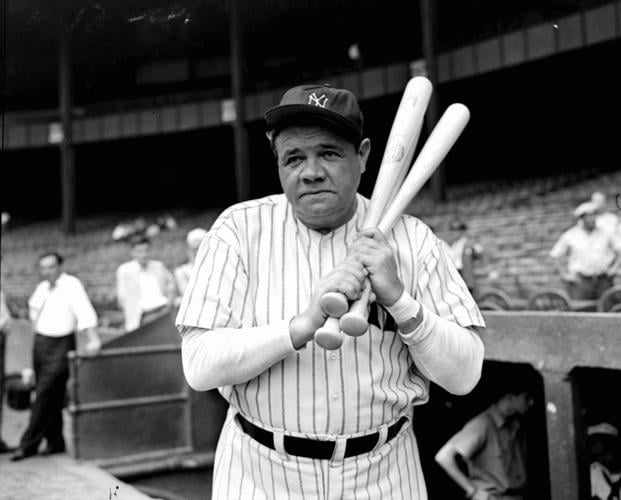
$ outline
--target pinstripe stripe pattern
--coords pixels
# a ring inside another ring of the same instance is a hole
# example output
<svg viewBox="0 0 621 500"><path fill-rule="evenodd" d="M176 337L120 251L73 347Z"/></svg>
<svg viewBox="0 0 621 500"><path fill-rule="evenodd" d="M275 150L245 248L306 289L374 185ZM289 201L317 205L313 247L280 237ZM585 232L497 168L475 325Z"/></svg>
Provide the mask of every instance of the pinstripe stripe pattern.
<svg viewBox="0 0 621 500"><path fill-rule="evenodd" d="M264 325L292 317L306 307L317 280L344 259L348 245L353 241L365 216L368 200L359 195L356 214L347 224L326 235L307 228L295 218L285 196L281 194L237 204L223 212L211 229L197 255L196 264L180 308L177 324L208 329L227 327L234 328ZM328 437L363 433L408 412L412 405L427 401L429 381L416 369L407 347L400 341L396 332L371 326L371 332L359 338L346 337L343 345L338 351L326 351L311 343L303 350L291 355L248 382L219 388L224 397L250 420L264 427L283 430L292 435ZM465 285L436 238L422 222L412 216L403 216L387 236L396 252L398 268L403 281L411 295L439 315L463 326L484 325L483 320ZM386 315L383 310L379 313L381 326L385 323Z"/></svg>
<svg viewBox="0 0 621 500"><path fill-rule="evenodd" d="M308 500L315 499L338 500L374 500L378 499L405 500L427 500L427 494L416 441L411 425L405 425L398 435L376 451L349 458L335 466L328 461L315 460L293 456L285 457L255 441L243 432L233 418L234 410L229 412L218 444L214 470L214 481L212 487L212 498L219 500L226 499L251 499Z"/></svg>

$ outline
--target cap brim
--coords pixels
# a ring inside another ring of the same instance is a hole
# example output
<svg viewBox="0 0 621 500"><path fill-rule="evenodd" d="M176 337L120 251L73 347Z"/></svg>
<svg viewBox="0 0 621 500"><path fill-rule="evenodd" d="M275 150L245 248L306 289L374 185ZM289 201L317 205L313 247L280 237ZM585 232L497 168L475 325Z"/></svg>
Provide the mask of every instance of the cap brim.
<svg viewBox="0 0 621 500"><path fill-rule="evenodd" d="M311 106L303 104L288 104L274 107L266 111L264 116L269 130L277 127L281 124L294 122L296 118L305 119L313 119L338 129L358 139L362 137L362 131L361 127L351 120L339 114L327 109L316 106Z"/></svg>

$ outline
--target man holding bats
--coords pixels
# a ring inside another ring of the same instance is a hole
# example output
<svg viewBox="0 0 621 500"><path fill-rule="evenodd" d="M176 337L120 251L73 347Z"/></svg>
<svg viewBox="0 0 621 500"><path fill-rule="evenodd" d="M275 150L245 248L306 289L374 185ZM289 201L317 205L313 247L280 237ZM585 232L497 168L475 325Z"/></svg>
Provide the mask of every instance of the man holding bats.
<svg viewBox="0 0 621 500"><path fill-rule="evenodd" d="M363 117L353 93L325 85L294 87L285 93L279 105L266 111L267 134L276 158L283 193L236 204L223 212L204 239L176 321L182 336L183 367L188 383L196 390L218 389L230 405L217 450L214 468L213 498L360 498L427 499L414 431L413 406L427 402L430 381L457 395L469 392L479 380L484 348L473 328L485 324L468 290L432 232L415 217L402 216L386 236L376 228L362 228L370 201L356 192L370 152L370 140L363 137ZM315 331L327 320L319 301L328 292L341 292L351 301L359 298L367 277L375 299L366 336L346 336L340 349L327 351L312 341Z"/></svg>

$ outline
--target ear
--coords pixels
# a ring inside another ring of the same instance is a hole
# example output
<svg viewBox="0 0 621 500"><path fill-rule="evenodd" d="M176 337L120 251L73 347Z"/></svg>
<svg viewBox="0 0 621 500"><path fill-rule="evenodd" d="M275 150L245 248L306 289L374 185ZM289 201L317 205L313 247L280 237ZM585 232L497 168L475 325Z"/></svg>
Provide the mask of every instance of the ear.
<svg viewBox="0 0 621 500"><path fill-rule="evenodd" d="M371 147L371 143L369 137L362 140L357 153L360 159L361 173L364 173L366 169L366 164L370 153Z"/></svg>

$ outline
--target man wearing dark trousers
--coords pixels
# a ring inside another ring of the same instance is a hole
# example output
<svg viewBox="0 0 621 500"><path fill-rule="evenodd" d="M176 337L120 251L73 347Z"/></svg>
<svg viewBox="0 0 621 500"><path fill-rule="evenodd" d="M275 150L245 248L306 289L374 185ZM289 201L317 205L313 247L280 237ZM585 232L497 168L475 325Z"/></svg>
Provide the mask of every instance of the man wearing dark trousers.
<svg viewBox="0 0 621 500"><path fill-rule="evenodd" d="M35 333L33 356L33 365L36 382L36 398L31 410L29 424L20 441L19 446L11 458L14 462L37 454L40 442L45 438L47 446L42 453L46 455L65 452L65 443L62 432L62 411L66 394L66 386L69 374L67 354L76 348L75 332L85 331L89 337L85 349L87 353L93 354L99 351L101 344L96 331L97 319L95 311L81 282L74 276L64 273L62 269L63 259L61 255L53 252L42 255L39 260L39 269L42 279L29 300L29 313Z"/></svg>

